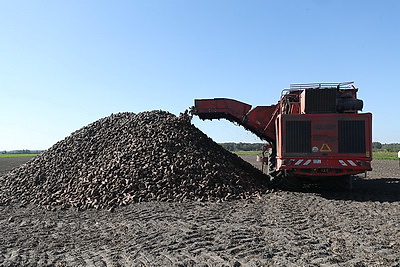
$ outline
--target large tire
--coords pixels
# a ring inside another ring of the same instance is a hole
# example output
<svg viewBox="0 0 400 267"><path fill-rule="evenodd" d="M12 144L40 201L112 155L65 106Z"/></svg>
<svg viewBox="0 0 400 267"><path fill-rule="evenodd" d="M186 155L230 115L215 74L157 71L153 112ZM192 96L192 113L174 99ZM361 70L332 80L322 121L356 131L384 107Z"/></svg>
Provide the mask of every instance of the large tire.
<svg viewBox="0 0 400 267"><path fill-rule="evenodd" d="M276 150L274 147L272 153L268 155L268 173L270 177L270 179L271 185L283 190L292 191L299 191L303 189L303 183L301 179L297 177L285 175L285 173L281 171L277 171L276 168Z"/></svg>

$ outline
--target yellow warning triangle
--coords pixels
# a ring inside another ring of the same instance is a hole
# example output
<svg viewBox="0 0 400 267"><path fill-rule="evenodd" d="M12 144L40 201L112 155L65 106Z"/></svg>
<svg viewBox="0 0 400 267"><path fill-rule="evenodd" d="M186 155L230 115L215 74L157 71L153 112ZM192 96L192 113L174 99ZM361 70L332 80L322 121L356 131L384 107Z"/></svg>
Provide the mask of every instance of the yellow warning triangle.
<svg viewBox="0 0 400 267"><path fill-rule="evenodd" d="M324 143L321 148L320 151L323 152L331 152L331 149L328 144Z"/></svg>

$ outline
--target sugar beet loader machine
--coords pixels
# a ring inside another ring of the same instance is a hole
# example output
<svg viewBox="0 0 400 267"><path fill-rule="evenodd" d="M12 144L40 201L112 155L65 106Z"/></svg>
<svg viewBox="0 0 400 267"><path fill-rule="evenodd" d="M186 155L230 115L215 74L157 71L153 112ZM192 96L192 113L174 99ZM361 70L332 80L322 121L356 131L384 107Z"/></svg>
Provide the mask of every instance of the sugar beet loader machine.
<svg viewBox="0 0 400 267"><path fill-rule="evenodd" d="M372 113L359 113L363 107L363 101L357 98L357 89L351 81L345 83L326 83L292 84L290 89L284 89L277 104L269 106L258 106L252 109L251 105L236 100L225 98L203 99L196 99L192 113L202 119L219 119L223 118L237 123L267 142L261 158L264 170L272 181L289 189L298 189L308 182L325 182L352 189L352 175L363 173L371 170L372 150Z"/></svg>

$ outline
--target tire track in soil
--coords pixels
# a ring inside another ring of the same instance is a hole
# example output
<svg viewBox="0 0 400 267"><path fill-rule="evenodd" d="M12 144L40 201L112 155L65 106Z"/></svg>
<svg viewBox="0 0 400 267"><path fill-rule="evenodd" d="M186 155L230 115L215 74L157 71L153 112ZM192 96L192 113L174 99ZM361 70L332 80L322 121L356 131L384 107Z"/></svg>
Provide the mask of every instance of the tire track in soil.
<svg viewBox="0 0 400 267"><path fill-rule="evenodd" d="M275 206L272 212L274 219L274 224L272 232L273 237L271 241L278 247L277 251L274 255L276 264L316 264L329 263L331 255L329 252L329 244L321 233L317 234L313 229L318 228L323 233L325 226L319 222L318 217L320 218L324 216L317 211L321 209L319 201L313 197L307 198L303 193L287 192L280 192L270 197Z"/></svg>
<svg viewBox="0 0 400 267"><path fill-rule="evenodd" d="M278 208L273 218L280 219L279 228L282 233L276 240L276 245L283 247L279 240L287 239L287 247L292 251L278 252L274 258L286 258L290 260L286 263L319 265L324 264L330 265L335 264L343 265L372 266L380 265L389 266L396 266L399 262L400 253L396 250L399 246L400 235L398 230L400 225L398 212L395 216L386 214L386 210L393 210L393 205L399 207L398 203L360 202L334 200L328 200L313 194L282 192L274 204Z"/></svg>
<svg viewBox="0 0 400 267"><path fill-rule="evenodd" d="M216 227L209 227L205 221L215 223L215 218L202 216L203 212L198 212L196 206L201 204L184 203L184 208L176 209L176 204L172 204L168 205L169 210L162 212L169 215L161 218L158 216L154 216L154 212L146 213L151 216L147 216L141 217L141 222L146 224L147 233L139 237L139 243L142 244L141 248L143 260L139 260L143 263L150 262L162 262L166 265L176 265L180 264L187 265L191 265L202 262L228 263L217 255L210 254L214 240L213 234ZM153 235L148 235L148 231L154 231L154 229L161 229ZM155 258L148 260L147 253L151 253Z"/></svg>
<svg viewBox="0 0 400 267"><path fill-rule="evenodd" d="M249 261L248 257L252 257L262 249L262 247L256 248L247 252L245 247L254 247L254 244L258 244L259 238L255 236L253 231L243 227L242 222L238 222L235 217L233 225L229 218L230 209L237 210L228 204L214 205L210 203L204 206L197 204L183 204L184 208L180 207L181 212L175 215L172 209L163 213L169 214L168 218L164 218L154 222L153 218L145 217L148 224L146 233L136 237L141 246L138 248L141 252L140 256L135 256L137 263L162 262L165 264L176 264L190 265L202 263L207 263L219 265L227 265L238 264L244 259L243 263ZM163 231L152 233L154 229L162 227ZM148 259L148 253L151 253L152 259ZM222 213L223 216L215 216ZM210 209L208 206L215 206ZM157 244L156 248L153 244ZM213 210L215 207L215 214Z"/></svg>
<svg viewBox="0 0 400 267"><path fill-rule="evenodd" d="M240 265L310 265L357 264L376 265L376 261L395 265L398 254L392 252L399 249L398 242L400 235L394 231L398 230L399 217L394 214L385 214L385 209L392 207L387 203L359 203L355 205L348 201L332 201L310 194L283 192L277 192L260 199L222 203L145 203L128 207L112 213L92 211L80 213L69 211L62 213L42 211L27 208L14 210L9 210L15 217L9 222L10 230L17 229L12 225L23 225L17 230L7 232L2 226L1 232L6 239L2 247L3 262L35 263L71 266L122 266L126 265L189 266L202 264L227 266ZM382 215L388 222L388 226L375 227ZM369 220L371 209L379 211ZM387 243L379 244L384 238L388 238ZM368 222L360 220L364 217ZM365 257L357 256L357 252Z"/></svg>
<svg viewBox="0 0 400 267"><path fill-rule="evenodd" d="M195 265L224 266L273 266L319 266L324 265L349 266L400 266L400 204L394 187L387 195L376 194L373 187L368 187L368 192L357 191L353 194L329 194L286 192L276 192L265 195L260 199L239 200L220 203L159 203L155 202L141 203L118 209L112 213L92 210L81 212L71 210L50 212L34 207L0 206L0 265L5 266L25 265L92 266L138 266L142 265L161 266L191 266Z"/></svg>

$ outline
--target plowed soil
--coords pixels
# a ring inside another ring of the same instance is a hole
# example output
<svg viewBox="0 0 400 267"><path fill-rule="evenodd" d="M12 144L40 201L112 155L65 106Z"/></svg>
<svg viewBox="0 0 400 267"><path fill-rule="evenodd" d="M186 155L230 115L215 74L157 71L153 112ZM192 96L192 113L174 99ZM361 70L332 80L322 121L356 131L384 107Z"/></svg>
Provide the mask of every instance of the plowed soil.
<svg viewBox="0 0 400 267"><path fill-rule="evenodd" d="M400 169L397 161L378 161L373 161L374 170L365 178L361 176L355 179L353 192L332 192L315 189L309 192L294 192L274 191L252 199L223 202L148 202L133 204L117 209L113 212L102 210L77 211L73 209L50 211L31 205L23 207L13 204L0 206L0 266L215 266L400 266ZM28 158L0 159L0 176ZM250 162L256 164L253 157L244 157Z"/></svg>

